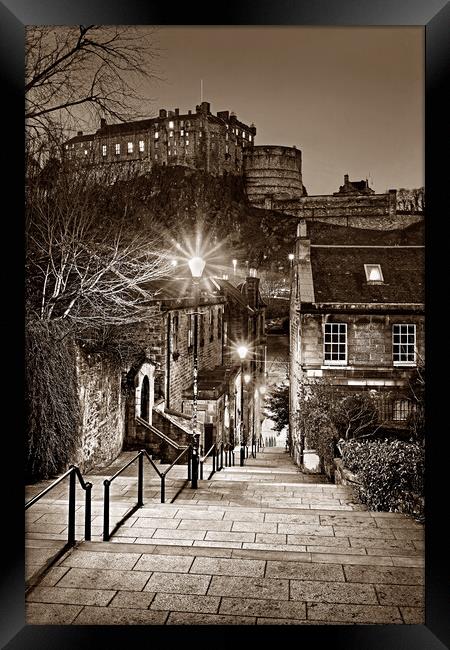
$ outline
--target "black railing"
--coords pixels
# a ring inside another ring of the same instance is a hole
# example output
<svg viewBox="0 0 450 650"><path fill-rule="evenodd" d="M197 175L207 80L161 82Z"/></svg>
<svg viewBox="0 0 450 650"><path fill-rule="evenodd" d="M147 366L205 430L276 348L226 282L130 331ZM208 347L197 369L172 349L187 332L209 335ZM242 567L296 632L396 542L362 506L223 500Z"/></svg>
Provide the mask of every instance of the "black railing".
<svg viewBox="0 0 450 650"><path fill-rule="evenodd" d="M69 491L68 514L68 533L67 546L73 546L76 541L75 517L76 503L76 477L85 492L85 541L91 541L91 499L92 483L85 482L79 469L77 466L71 465L69 469L50 485L37 495L25 504L25 510L27 510L66 478L69 477Z"/></svg>
<svg viewBox="0 0 450 650"><path fill-rule="evenodd" d="M187 453L188 457L187 467L188 471L187 479L191 480L191 469L192 449L190 444L182 451L165 471L161 472L151 457L146 450L142 450L119 470L109 479L104 479L104 507L103 530L103 541L109 541L111 536L136 510L144 505L144 468L143 461L145 456L160 478L161 484L161 503L165 503L165 480L168 473L179 460ZM110 519L109 515L110 497L110 486L114 479L116 478L136 460L138 460L138 473L137 477L138 483L138 488L137 503L116 525L112 531L110 531Z"/></svg>
<svg viewBox="0 0 450 650"><path fill-rule="evenodd" d="M232 445L228 445L226 449L224 447L225 467L230 467L235 465L235 453L233 447L230 446Z"/></svg>

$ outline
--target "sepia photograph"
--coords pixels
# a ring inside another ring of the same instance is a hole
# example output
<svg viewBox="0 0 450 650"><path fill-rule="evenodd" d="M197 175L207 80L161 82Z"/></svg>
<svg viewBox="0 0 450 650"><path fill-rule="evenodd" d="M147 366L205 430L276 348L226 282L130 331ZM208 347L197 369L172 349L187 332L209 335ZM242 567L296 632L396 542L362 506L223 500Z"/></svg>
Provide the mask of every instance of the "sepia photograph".
<svg viewBox="0 0 450 650"><path fill-rule="evenodd" d="M424 624L425 313L424 283L424 27L184 26L39 25L26 27L25 88L26 162L26 502L25 507L26 623L33 625L287 625Z"/></svg>

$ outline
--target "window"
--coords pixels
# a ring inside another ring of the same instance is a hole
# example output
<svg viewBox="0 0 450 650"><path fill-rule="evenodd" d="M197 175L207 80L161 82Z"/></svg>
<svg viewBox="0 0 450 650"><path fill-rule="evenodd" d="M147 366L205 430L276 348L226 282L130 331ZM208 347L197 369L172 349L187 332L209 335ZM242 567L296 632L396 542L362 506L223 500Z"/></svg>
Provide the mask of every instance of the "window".
<svg viewBox="0 0 450 650"><path fill-rule="evenodd" d="M107 145L102 145L102 156L104 156L104 158L107 154Z"/></svg>
<svg viewBox="0 0 450 650"><path fill-rule="evenodd" d="M204 313L203 315L202 313L198 315L199 339L199 344L202 348L203 347L205 342L205 320Z"/></svg>
<svg viewBox="0 0 450 650"><path fill-rule="evenodd" d="M133 153L133 144L132 142L128 142L127 145L127 152L129 153Z"/></svg>
<svg viewBox="0 0 450 650"><path fill-rule="evenodd" d="M410 400L405 398L396 399L393 404L393 415L392 419L395 421L406 421L411 413L413 409L413 405Z"/></svg>
<svg viewBox="0 0 450 650"><path fill-rule="evenodd" d="M229 152L229 147L227 144L225 147L225 153L228 154Z"/></svg>
<svg viewBox="0 0 450 650"><path fill-rule="evenodd" d="M159 148L159 143L157 142L156 141L154 146L156 150L157 149Z"/></svg>
<svg viewBox="0 0 450 650"><path fill-rule="evenodd" d="M173 353L178 352L178 337L179 323L179 319L178 314L173 314L171 322L171 330L170 351Z"/></svg>
<svg viewBox="0 0 450 650"><path fill-rule="evenodd" d="M190 145L189 144L189 140L186 140L186 146Z"/></svg>
<svg viewBox="0 0 450 650"><path fill-rule="evenodd" d="M253 135L249 134L249 139L248 137L250 143L252 140L252 136Z"/></svg>
<svg viewBox="0 0 450 650"><path fill-rule="evenodd" d="M367 281L372 283L379 282L383 282L383 275L381 270L381 266L378 264L364 264L366 276Z"/></svg>
<svg viewBox="0 0 450 650"><path fill-rule="evenodd" d="M155 154L154 158L156 159L154 160L158 160L158 154Z"/></svg>
<svg viewBox="0 0 450 650"><path fill-rule="evenodd" d="M143 140L140 140L139 143L139 150L140 152L144 152L145 148L145 145Z"/></svg>
<svg viewBox="0 0 450 650"><path fill-rule="evenodd" d="M192 349L193 348L194 340L194 322L195 324L194 317L195 319L194 314L189 314L188 317L188 349Z"/></svg>
<svg viewBox="0 0 450 650"><path fill-rule="evenodd" d="M211 343L214 339L214 312L212 308L209 313L209 340Z"/></svg>
<svg viewBox="0 0 450 650"><path fill-rule="evenodd" d="M413 324L393 324L393 361L394 365L415 365L416 360L415 356L416 338L416 326Z"/></svg>
<svg viewBox="0 0 450 650"><path fill-rule="evenodd" d="M169 132L169 137L173 137L174 136L174 132L172 131Z"/></svg>
<svg viewBox="0 0 450 650"><path fill-rule="evenodd" d="M86 149L84 149L84 155L87 156L88 154L88 150Z"/></svg>
<svg viewBox="0 0 450 650"><path fill-rule="evenodd" d="M228 131L225 136L226 141L228 141L229 137Z"/></svg>
<svg viewBox="0 0 450 650"><path fill-rule="evenodd" d="M219 310L217 316L217 338L220 339L222 338L222 312L223 311Z"/></svg>
<svg viewBox="0 0 450 650"><path fill-rule="evenodd" d="M169 121L169 129L174 129L174 121Z"/></svg>
<svg viewBox="0 0 450 650"><path fill-rule="evenodd" d="M324 333L324 358L325 364L338 365L346 365L347 361L347 323L326 323Z"/></svg>
<svg viewBox="0 0 450 650"><path fill-rule="evenodd" d="M180 127L184 127L184 120L180 120Z"/></svg>
<svg viewBox="0 0 450 650"><path fill-rule="evenodd" d="M245 137L246 139L246 134L244 130L242 133L244 139Z"/></svg>
<svg viewBox="0 0 450 650"><path fill-rule="evenodd" d="M120 143L116 143L115 146L115 154L118 155L120 154Z"/></svg>
<svg viewBox="0 0 450 650"><path fill-rule="evenodd" d="M182 138L184 135L184 129L181 129L180 134Z"/></svg>
<svg viewBox="0 0 450 650"><path fill-rule="evenodd" d="M155 130L154 139L158 139L159 137L159 133L160 132L156 131Z"/></svg>

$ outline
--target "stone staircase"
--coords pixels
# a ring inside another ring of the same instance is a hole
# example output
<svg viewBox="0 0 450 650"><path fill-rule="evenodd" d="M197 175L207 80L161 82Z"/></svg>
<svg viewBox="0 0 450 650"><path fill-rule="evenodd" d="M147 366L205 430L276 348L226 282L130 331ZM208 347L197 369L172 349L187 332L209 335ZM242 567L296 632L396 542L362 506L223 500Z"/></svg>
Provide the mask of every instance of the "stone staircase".
<svg viewBox="0 0 450 650"><path fill-rule="evenodd" d="M100 489L104 477L110 476L126 461L123 457L107 468L100 468L87 478L93 482L92 543L83 542L60 558L41 579L31 579L27 600L27 622L37 624L280 624L423 623L423 527L404 514L368 512L357 502L350 487L329 484L324 477L301 473L285 451L267 447L254 459L248 458L244 467L234 466L215 473L210 481L200 481L196 491L185 482L186 467L176 466L167 479L167 503L159 504L159 481L147 480L145 492L145 506L134 513L107 543L100 542L102 517ZM28 523L27 545L34 553L44 555L45 543L59 544L66 524L63 492L51 502L38 503L30 510L34 520ZM111 520L121 517L135 502L137 494L135 471L130 467L111 493ZM83 520L83 507L79 501L78 520Z"/></svg>

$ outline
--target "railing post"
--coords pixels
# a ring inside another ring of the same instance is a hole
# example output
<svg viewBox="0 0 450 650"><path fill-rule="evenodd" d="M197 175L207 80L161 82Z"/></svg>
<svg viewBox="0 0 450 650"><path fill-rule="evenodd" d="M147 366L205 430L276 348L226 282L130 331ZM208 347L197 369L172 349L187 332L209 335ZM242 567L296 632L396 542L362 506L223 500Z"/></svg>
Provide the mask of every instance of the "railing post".
<svg viewBox="0 0 450 650"><path fill-rule="evenodd" d="M85 541L91 541L91 498L92 484L88 482L85 487L86 494L85 495Z"/></svg>
<svg viewBox="0 0 450 650"><path fill-rule="evenodd" d="M137 506L141 508L144 504L143 497L143 474L144 470L143 465L143 453L141 450L138 460L138 497Z"/></svg>
<svg viewBox="0 0 450 650"><path fill-rule="evenodd" d="M109 541L109 507L110 487L110 483L106 478L104 481L104 505L103 528L103 541Z"/></svg>
<svg viewBox="0 0 450 650"><path fill-rule="evenodd" d="M203 469L204 461L200 459L200 480L203 480Z"/></svg>
<svg viewBox="0 0 450 650"><path fill-rule="evenodd" d="M197 489L198 487L198 482L199 462L198 449L194 448L192 454L192 473L191 488L193 489Z"/></svg>
<svg viewBox="0 0 450 650"><path fill-rule="evenodd" d="M68 521L68 544L72 546L75 544L75 509L76 495L75 470L73 469L69 476L69 498Z"/></svg>
<svg viewBox="0 0 450 650"><path fill-rule="evenodd" d="M231 451L232 457L232 464L234 467L235 463L235 454L234 450Z"/></svg>
<svg viewBox="0 0 450 650"><path fill-rule="evenodd" d="M191 445L189 445L188 452L188 474L187 478L189 482L190 481L192 477L192 449Z"/></svg>
<svg viewBox="0 0 450 650"><path fill-rule="evenodd" d="M216 470L216 451L215 446L212 453L212 471L215 472Z"/></svg>
<svg viewBox="0 0 450 650"><path fill-rule="evenodd" d="M161 503L165 503L165 477L166 479L165 473L161 475Z"/></svg>

